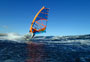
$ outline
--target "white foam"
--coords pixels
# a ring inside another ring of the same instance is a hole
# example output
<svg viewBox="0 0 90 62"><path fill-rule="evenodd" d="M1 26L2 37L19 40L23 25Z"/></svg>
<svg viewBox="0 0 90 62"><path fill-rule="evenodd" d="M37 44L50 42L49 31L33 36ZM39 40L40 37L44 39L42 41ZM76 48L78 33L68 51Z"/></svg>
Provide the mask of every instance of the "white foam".
<svg viewBox="0 0 90 62"><path fill-rule="evenodd" d="M80 44L87 44L87 45L90 45L90 39L85 39L85 40L81 39L79 41L78 39L70 40L67 37L57 37L57 36L51 37L51 38L49 38L49 40L58 40L58 41L44 41L49 43L65 43L65 44L75 44L75 43L80 43ZM16 33L8 33L7 35L4 36L0 36L0 38L1 40L12 40L12 41L16 41L16 42L26 42L26 40L25 39L28 39L26 37L27 36L31 38L30 36L32 35L28 34L24 36L22 35L22 36ZM39 39L39 40L42 40L42 39L45 40L48 39L48 38L45 37L40 37L40 38L34 38L34 40L38 40ZM70 38L72 38L70 37ZM61 40L59 41L59 40ZM44 42L42 41L42 42ZM62 40L61 39L62 39ZM63 39L64 39L64 40Z"/></svg>
<svg viewBox="0 0 90 62"><path fill-rule="evenodd" d="M21 38L22 36L19 35L15 33L8 33L7 38L7 39L12 40L17 40Z"/></svg>
<svg viewBox="0 0 90 62"><path fill-rule="evenodd" d="M14 41L21 42L22 39L23 41L23 36L20 35L16 33L8 33L8 34L4 36L0 36L0 39L3 40L10 40Z"/></svg>

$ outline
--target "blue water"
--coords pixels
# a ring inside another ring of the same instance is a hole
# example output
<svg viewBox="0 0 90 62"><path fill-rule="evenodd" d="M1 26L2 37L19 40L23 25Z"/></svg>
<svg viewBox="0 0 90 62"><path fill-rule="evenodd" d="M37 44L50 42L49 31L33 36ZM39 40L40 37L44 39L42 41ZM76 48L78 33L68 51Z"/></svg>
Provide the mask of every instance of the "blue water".
<svg viewBox="0 0 90 62"><path fill-rule="evenodd" d="M0 40L0 62L32 62L30 61L35 62L90 62L90 45L79 43L81 42L74 42L66 43L68 42L64 43L52 43L57 41L52 41L51 43L47 43L51 41L44 41L40 42L42 41L38 42L40 41L35 42L37 41L32 41L32 43L26 42L28 43L19 43L14 41L6 40ZM84 42L86 41L85 39ZM60 40L59 42L61 42Z"/></svg>

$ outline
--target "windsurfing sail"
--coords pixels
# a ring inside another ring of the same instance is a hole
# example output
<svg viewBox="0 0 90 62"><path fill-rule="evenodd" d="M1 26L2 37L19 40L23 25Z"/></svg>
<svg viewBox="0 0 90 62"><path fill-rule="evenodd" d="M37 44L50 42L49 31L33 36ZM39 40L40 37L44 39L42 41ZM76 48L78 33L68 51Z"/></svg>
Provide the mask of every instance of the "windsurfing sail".
<svg viewBox="0 0 90 62"><path fill-rule="evenodd" d="M29 31L30 33L34 33L34 34L46 32L47 23L48 19L47 21L48 17L48 15L49 9L43 6L36 15L33 20L31 24L30 30Z"/></svg>

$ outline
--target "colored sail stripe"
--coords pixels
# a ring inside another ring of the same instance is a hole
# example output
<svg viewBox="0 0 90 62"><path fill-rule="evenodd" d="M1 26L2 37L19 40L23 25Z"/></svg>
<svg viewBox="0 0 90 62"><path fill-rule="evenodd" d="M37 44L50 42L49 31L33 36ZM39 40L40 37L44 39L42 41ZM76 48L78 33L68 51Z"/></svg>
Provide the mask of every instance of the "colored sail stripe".
<svg viewBox="0 0 90 62"><path fill-rule="evenodd" d="M38 30L33 28L32 27L33 31L34 32L44 31L46 27L43 28Z"/></svg>
<svg viewBox="0 0 90 62"><path fill-rule="evenodd" d="M36 23L41 25L45 27L46 27L46 26L36 21Z"/></svg>
<svg viewBox="0 0 90 62"><path fill-rule="evenodd" d="M42 19L41 22L43 25Z"/></svg>
<svg viewBox="0 0 90 62"><path fill-rule="evenodd" d="M46 19L39 19L41 20L36 20L38 21L42 20L49 21Z"/></svg>
<svg viewBox="0 0 90 62"><path fill-rule="evenodd" d="M48 8L43 8L46 9L50 9Z"/></svg>
<svg viewBox="0 0 90 62"><path fill-rule="evenodd" d="M39 31L37 30L33 28L32 27L33 32Z"/></svg>
<svg viewBox="0 0 90 62"><path fill-rule="evenodd" d="M38 24L41 29L42 29L41 25L39 24Z"/></svg>
<svg viewBox="0 0 90 62"><path fill-rule="evenodd" d="M36 23L41 25L45 27L46 27L46 26L36 21Z"/></svg>
<svg viewBox="0 0 90 62"><path fill-rule="evenodd" d="M39 31L43 31L47 28L45 26L44 28L37 30Z"/></svg>
<svg viewBox="0 0 90 62"><path fill-rule="evenodd" d="M38 27L38 25L36 24L34 25Z"/></svg>
<svg viewBox="0 0 90 62"><path fill-rule="evenodd" d="M44 18L37 16L42 19L39 20L48 20ZM37 19L37 21L38 21L38 20Z"/></svg>
<svg viewBox="0 0 90 62"><path fill-rule="evenodd" d="M40 12L43 14L47 14L49 13Z"/></svg>
<svg viewBox="0 0 90 62"><path fill-rule="evenodd" d="M44 18L38 16L39 18L44 19Z"/></svg>

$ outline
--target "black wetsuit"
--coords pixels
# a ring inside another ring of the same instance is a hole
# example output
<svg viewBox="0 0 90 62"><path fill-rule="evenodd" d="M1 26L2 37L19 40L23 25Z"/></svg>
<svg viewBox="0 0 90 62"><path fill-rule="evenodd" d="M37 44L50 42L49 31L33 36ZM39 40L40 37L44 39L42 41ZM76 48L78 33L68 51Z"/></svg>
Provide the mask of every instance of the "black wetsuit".
<svg viewBox="0 0 90 62"><path fill-rule="evenodd" d="M34 32L32 38L36 35L35 34Z"/></svg>

